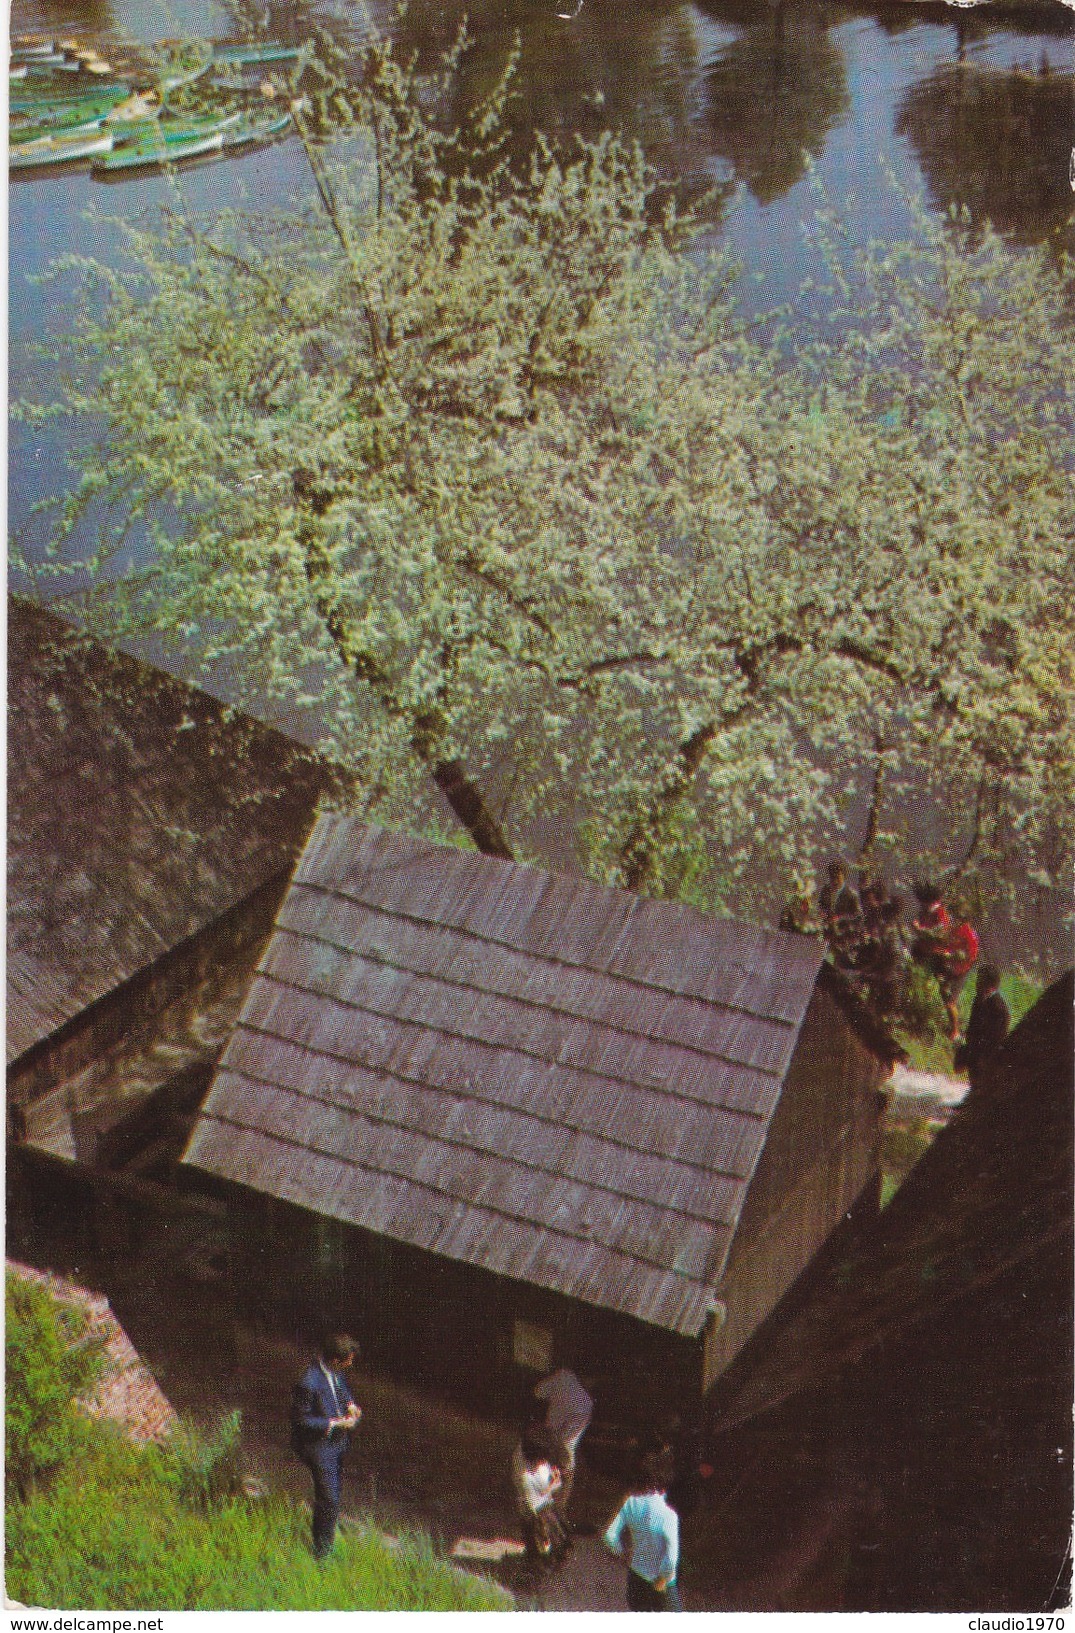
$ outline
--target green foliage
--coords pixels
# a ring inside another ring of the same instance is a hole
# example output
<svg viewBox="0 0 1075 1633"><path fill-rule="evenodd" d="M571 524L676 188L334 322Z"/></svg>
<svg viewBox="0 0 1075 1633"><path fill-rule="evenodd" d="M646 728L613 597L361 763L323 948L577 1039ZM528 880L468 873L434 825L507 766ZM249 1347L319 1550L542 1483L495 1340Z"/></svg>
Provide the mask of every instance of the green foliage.
<svg viewBox="0 0 1075 1633"><path fill-rule="evenodd" d="M6 1340L5 1481L8 1494L27 1498L38 1480L62 1467L73 1455L85 1434L85 1424L75 1410L74 1400L91 1392L101 1373L103 1339L87 1334L84 1316L76 1308L56 1301L45 1288L7 1271L6 1278Z"/></svg>
<svg viewBox="0 0 1075 1633"><path fill-rule="evenodd" d="M56 1608L248 1610L471 1610L511 1608L494 1585L452 1570L422 1537L404 1538L394 1545L373 1530L343 1530L329 1562L319 1565L310 1552L308 1513L280 1496L257 1501L229 1497L208 1512L191 1511L179 1498L167 1451L137 1447L98 1428L82 1460L61 1473L48 1491L10 1509L6 1521L8 1593L23 1602Z"/></svg>
<svg viewBox="0 0 1075 1633"><path fill-rule="evenodd" d="M241 1412L236 1409L224 1417L215 1428L207 1429L187 1420L181 1420L172 1431L166 1446L165 1470L173 1479L180 1501L198 1511L207 1511L227 1499L241 1496L243 1491L243 1471L241 1451Z"/></svg>
<svg viewBox="0 0 1075 1633"><path fill-rule="evenodd" d="M958 871L992 896L1023 874L1054 891L1068 875L1073 787L1069 603L1075 528L1070 458L1075 355L1062 275L1039 257L918 213L914 242L852 253L834 215L818 212L832 267L831 320L789 334L738 318L730 261L705 246L635 150L611 135L561 151L539 138L525 162L508 152L510 72L453 126L447 82L466 49L453 52L443 81L420 77L374 42L357 77L332 62L319 65L302 131L317 203L277 218L228 212L206 225L178 214L126 229L133 275L86 265L86 301L67 356L63 404L103 429L58 527L53 567L63 576L66 543L89 517L101 527L86 603L92 620L114 639L152 632L191 662L225 666L255 712L310 711L324 747L353 773L368 815L418 825L427 776L469 779L471 834L495 807L509 831L579 831L592 872L642 889L735 901L761 872L786 875L831 847L859 788L872 780L875 857L893 873ZM131 527L149 532L150 565L128 567Z"/></svg>
<svg viewBox="0 0 1075 1633"><path fill-rule="evenodd" d="M903 1029L912 1037L927 1045L933 1045L947 1038L948 1020L939 986L936 977L920 963L912 960L907 969L900 1011L900 1021Z"/></svg>

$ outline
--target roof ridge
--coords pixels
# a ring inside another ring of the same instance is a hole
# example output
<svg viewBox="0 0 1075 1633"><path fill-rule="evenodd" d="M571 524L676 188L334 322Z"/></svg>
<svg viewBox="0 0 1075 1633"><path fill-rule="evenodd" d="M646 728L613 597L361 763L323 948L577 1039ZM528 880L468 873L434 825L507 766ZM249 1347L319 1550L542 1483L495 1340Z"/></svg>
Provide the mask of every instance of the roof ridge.
<svg viewBox="0 0 1075 1633"><path fill-rule="evenodd" d="M503 947L550 964L555 964L651 991L710 1005L797 1031L802 1021L790 1021L779 1016L767 1015L731 1000L708 999L697 993L614 971L574 959L568 959L549 953L536 953L496 936L481 934L467 927L433 919L422 918L418 914L397 908L389 908L339 888L299 877L297 870L291 887L312 890L350 902L386 917L403 919L410 923L454 932L485 945ZM818 969L825 961L819 950ZM593 882L582 879L577 883L589 885ZM780 932L759 931L759 933L776 935ZM747 929L756 930L760 927L746 925ZM568 875L549 875L569 879ZM740 923L736 919L721 922ZM669 903L669 907L684 905Z"/></svg>

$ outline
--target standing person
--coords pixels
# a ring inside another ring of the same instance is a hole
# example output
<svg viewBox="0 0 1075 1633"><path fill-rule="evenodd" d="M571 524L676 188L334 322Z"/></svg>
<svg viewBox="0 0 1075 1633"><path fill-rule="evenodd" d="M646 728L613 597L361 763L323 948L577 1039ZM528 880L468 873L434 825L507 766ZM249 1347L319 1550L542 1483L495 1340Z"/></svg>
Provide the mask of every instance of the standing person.
<svg viewBox="0 0 1075 1633"><path fill-rule="evenodd" d="M1000 990L1000 973L995 965L983 963L979 969L976 991L969 1018L964 1041L956 1055L956 1064L967 1068L972 1091L980 1088L982 1069L1001 1047L1007 1037L1011 1020L1010 1010Z"/></svg>
<svg viewBox="0 0 1075 1633"><path fill-rule="evenodd" d="M673 1475L672 1460L668 1452L643 1459L641 1476L634 1493L626 1499L604 1534L604 1542L612 1551L625 1559L627 1566L627 1606L630 1611L678 1611L682 1610L676 1581L679 1561L679 1518L667 1500L667 1491Z"/></svg>
<svg viewBox="0 0 1075 1633"><path fill-rule="evenodd" d="M828 881L818 894L818 906L827 942L837 963L846 966L853 959L861 929L862 909L859 895L847 880L844 864L838 860L831 863L828 869Z"/></svg>
<svg viewBox="0 0 1075 1633"><path fill-rule="evenodd" d="M529 1555L542 1563L560 1560L565 1549L566 1537L556 1512L556 1498L562 1483L562 1473L555 1462L547 1434L540 1425L532 1425L525 1429L513 1452L511 1471L513 1489Z"/></svg>
<svg viewBox="0 0 1075 1633"><path fill-rule="evenodd" d="M359 1347L346 1332L329 1335L318 1356L294 1387L292 1403L292 1448L311 1473L313 1481L313 1551L316 1558L324 1559L332 1549L340 1508L343 1459L349 1447L350 1435L362 1415L343 1374L353 1365Z"/></svg>
<svg viewBox="0 0 1075 1633"><path fill-rule="evenodd" d="M978 958L979 940L977 933L969 921L962 919L950 931L938 954L937 979L949 1021L951 1041L955 1042L959 1038L960 1024L958 1005L959 996L966 979Z"/></svg>
<svg viewBox="0 0 1075 1633"><path fill-rule="evenodd" d="M594 1401L585 1385L572 1370L561 1367L539 1382L534 1389L534 1396L545 1407L545 1427L555 1447L562 1478L556 1506L562 1517L565 1513L574 1483L577 1448L592 1419L594 1408Z"/></svg>

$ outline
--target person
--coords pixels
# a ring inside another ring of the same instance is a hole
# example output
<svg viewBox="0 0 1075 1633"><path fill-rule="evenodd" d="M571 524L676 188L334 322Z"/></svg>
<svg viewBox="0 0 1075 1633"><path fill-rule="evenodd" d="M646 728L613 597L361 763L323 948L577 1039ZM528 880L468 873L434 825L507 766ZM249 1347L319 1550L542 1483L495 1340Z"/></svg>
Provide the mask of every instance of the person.
<svg viewBox="0 0 1075 1633"><path fill-rule="evenodd" d="M673 1476L672 1456L666 1451L642 1459L640 1479L607 1528L603 1540L610 1550L624 1558L627 1565L627 1606L630 1611L681 1611L677 1579L679 1559L679 1517L667 1501L667 1492Z"/></svg>
<svg viewBox="0 0 1075 1633"><path fill-rule="evenodd" d="M913 892L919 904L918 911L912 923L913 940L911 947L911 957L935 973L935 962L937 954L951 932L951 920L938 888L925 881L913 884Z"/></svg>
<svg viewBox="0 0 1075 1633"><path fill-rule="evenodd" d="M950 930L936 955L936 975L950 1026L950 1038L954 1042L958 1039L960 1031L958 999L966 979L977 960L979 951L979 937L970 922L962 918Z"/></svg>
<svg viewBox="0 0 1075 1633"><path fill-rule="evenodd" d="M847 881L843 862L835 861L829 865L827 883L818 894L818 906L826 939L836 962L846 968L853 960L861 927L862 907L858 893Z"/></svg>
<svg viewBox="0 0 1075 1633"><path fill-rule="evenodd" d="M811 935L816 934L818 927L814 921L809 888L800 885L786 901L778 921L778 928L783 931L803 935Z"/></svg>
<svg viewBox="0 0 1075 1633"><path fill-rule="evenodd" d="M362 1416L343 1374L353 1365L359 1347L351 1336L343 1332L329 1334L318 1355L294 1387L292 1401L292 1448L311 1473L313 1484L313 1551L316 1558L325 1559L332 1549L340 1509L343 1460L347 1452L351 1434Z"/></svg>
<svg viewBox="0 0 1075 1633"><path fill-rule="evenodd" d="M562 1484L562 1472L554 1460L552 1445L542 1424L530 1424L523 1432L512 1455L512 1485L529 1555L542 1563L557 1562L566 1550L567 1538L556 1511L556 1498Z"/></svg>
<svg viewBox="0 0 1075 1633"><path fill-rule="evenodd" d="M595 1403L582 1380L570 1368L560 1367L535 1385L534 1396L545 1407L544 1425L552 1442L562 1479L556 1502L558 1514L564 1518L574 1482L578 1446L592 1419Z"/></svg>
<svg viewBox="0 0 1075 1633"><path fill-rule="evenodd" d="M963 1043L956 1052L955 1065L967 1068L972 1092L980 1088L982 1070L1006 1041L1011 1021L1010 1010L1000 990L1000 972L994 964L984 963L979 968L976 990Z"/></svg>

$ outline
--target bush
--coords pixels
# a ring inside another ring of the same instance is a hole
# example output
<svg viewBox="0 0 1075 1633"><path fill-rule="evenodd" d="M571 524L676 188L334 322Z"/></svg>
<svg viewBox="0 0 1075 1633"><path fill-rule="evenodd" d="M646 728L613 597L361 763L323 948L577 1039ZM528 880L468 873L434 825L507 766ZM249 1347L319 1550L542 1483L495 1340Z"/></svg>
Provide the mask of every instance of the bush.
<svg viewBox="0 0 1075 1633"><path fill-rule="evenodd" d="M90 1392L102 1374L104 1337L87 1334L85 1317L77 1308L57 1302L45 1288L8 1272L6 1278L6 1449L5 1488L25 1501L39 1479L58 1469L70 1458L86 1428L74 1409L75 1399Z"/></svg>
<svg viewBox="0 0 1075 1633"><path fill-rule="evenodd" d="M900 1012L900 1022L912 1036L927 1043L935 1043L947 1034L948 1019L936 977L917 962L911 961L908 967Z"/></svg>
<svg viewBox="0 0 1075 1633"><path fill-rule="evenodd" d="M243 1495L243 1473L241 1453L241 1412L234 1410L223 1418L215 1429L206 1429L187 1421L180 1421L170 1434L165 1453L165 1475L172 1480L179 1500L190 1508L203 1513L228 1499Z"/></svg>

